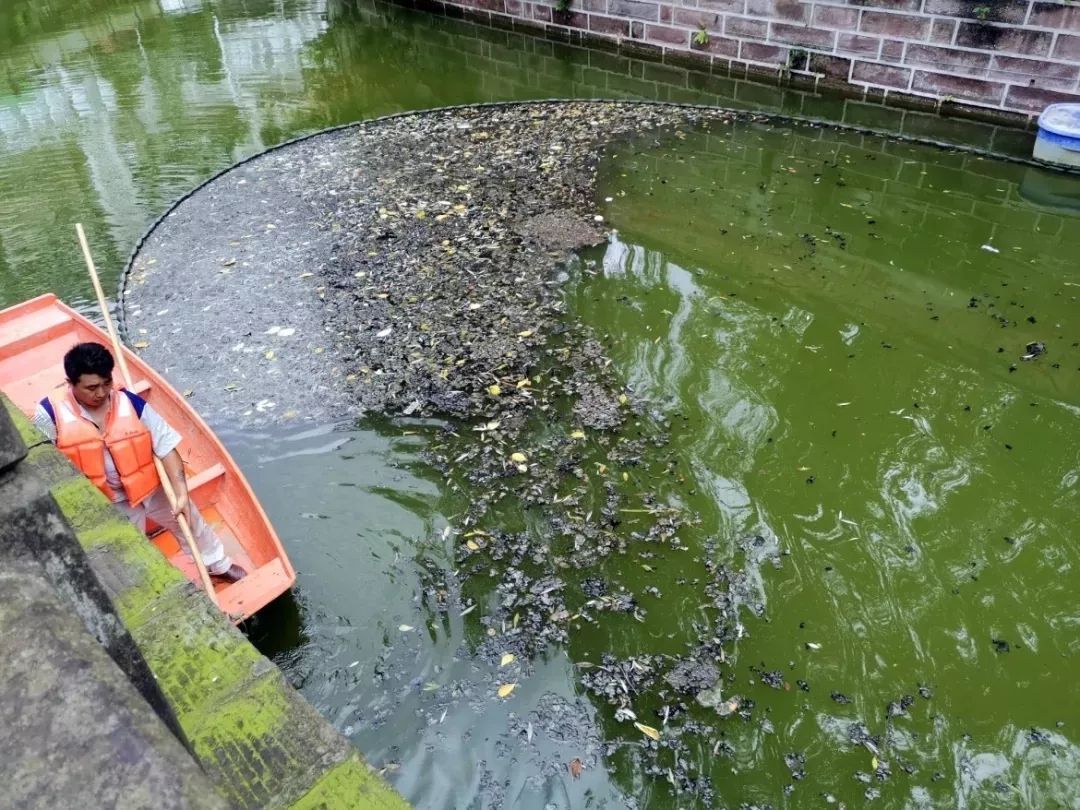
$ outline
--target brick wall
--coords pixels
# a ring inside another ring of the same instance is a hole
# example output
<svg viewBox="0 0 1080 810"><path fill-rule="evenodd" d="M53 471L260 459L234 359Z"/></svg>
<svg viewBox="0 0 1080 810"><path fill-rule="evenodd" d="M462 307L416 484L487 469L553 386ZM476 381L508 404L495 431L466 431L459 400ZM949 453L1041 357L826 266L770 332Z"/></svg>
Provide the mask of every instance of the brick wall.
<svg viewBox="0 0 1080 810"><path fill-rule="evenodd" d="M1015 113L1003 120L1039 113L1049 102L1080 101L1080 5L1032 0L667 0L571 0L568 10L558 11L555 0L444 0L436 5L458 7L536 27L616 41L666 62L672 54L684 54L727 74L771 74L798 85L839 87L871 99L909 107L927 103Z"/></svg>

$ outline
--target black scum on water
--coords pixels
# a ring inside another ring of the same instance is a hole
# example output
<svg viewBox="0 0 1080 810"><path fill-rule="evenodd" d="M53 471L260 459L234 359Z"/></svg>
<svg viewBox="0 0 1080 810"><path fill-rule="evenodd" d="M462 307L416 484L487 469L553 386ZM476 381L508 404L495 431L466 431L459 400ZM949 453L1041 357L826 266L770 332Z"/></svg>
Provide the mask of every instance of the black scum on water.
<svg viewBox="0 0 1080 810"><path fill-rule="evenodd" d="M759 538L714 538L698 551L683 544L679 530L696 521L673 492L694 486L691 473L663 455L674 424L652 403L639 399L613 372L601 336L567 314L562 287L573 271L587 278L594 270L573 252L605 240L605 224L594 208L595 169L600 155L652 132L658 141L689 127L727 127L738 117L730 112L631 104L561 103L447 111L394 119L333 134L317 149L343 151L356 168L350 175L311 163L300 192L332 254L317 269L328 332L339 336L329 352L353 412L409 418L429 435L427 456L449 487L470 500L447 534L457 549L452 566L432 556L423 560L426 607L436 614L475 613L483 632L473 654L494 672L504 698L529 674L530 660L570 641L580 629L618 621L644 621L674 595L651 586L636 594L612 578L604 562L615 555L628 556L647 573L670 564L683 597L700 601L693 638L681 653L647 652L575 662L581 687L596 699L608 728L607 743L582 735L581 752L566 766L574 776L621 752L680 797L680 806L719 803L708 765L736 753L726 730L731 723L771 729L767 708L744 696L749 678L795 701L819 686L795 677L795 664L741 661L735 645L746 633L739 612L765 613L748 573L722 562L736 546L748 562L782 564L783 551ZM851 721L845 745L868 750L874 768L855 774L871 800L881 784L910 768L890 747L894 723L921 704L912 695L887 695L875 715ZM574 708L554 697L535 712L537 728L574 726ZM790 795L806 775L806 754L794 750L781 757L791 781L780 789ZM522 512L525 526L498 525L492 510L512 506ZM522 720L509 731L531 741L535 723ZM849 700L831 684L819 688L840 704ZM912 692L929 701L929 688L912 683ZM380 156L407 155L405 163Z"/></svg>

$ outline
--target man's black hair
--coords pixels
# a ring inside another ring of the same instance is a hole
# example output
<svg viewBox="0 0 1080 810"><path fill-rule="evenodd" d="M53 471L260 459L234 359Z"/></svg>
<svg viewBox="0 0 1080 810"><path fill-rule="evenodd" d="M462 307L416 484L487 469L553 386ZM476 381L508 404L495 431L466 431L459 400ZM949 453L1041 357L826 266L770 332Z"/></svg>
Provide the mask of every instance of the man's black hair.
<svg viewBox="0 0 1080 810"><path fill-rule="evenodd" d="M99 343L89 342L77 344L65 354L63 362L66 375L71 384L77 384L82 374L93 374L107 379L111 378L114 367L114 358L107 348Z"/></svg>

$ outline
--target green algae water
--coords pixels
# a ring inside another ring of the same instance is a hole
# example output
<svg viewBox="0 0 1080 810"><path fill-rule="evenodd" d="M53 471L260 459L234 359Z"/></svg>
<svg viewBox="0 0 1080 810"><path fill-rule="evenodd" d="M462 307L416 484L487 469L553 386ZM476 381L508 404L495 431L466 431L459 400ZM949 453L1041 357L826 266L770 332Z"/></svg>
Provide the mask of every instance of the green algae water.
<svg viewBox="0 0 1080 810"><path fill-rule="evenodd" d="M582 466L626 475L627 497L651 496L651 506L623 514L619 535L647 532L664 508L688 517L678 534L685 551L635 549L604 566L609 586L635 594L639 611L573 627L568 643L499 673L471 655L488 636L481 617L499 599L491 579L465 586L478 609L444 617L434 610L455 564L452 530L474 493L453 493L420 456L435 426L393 421L257 431L218 426L282 535L299 573L297 596L269 609L248 631L307 697L418 807L857 807L1073 807L1080 792L1080 701L1071 683L1080 643L1074 586L1080 449L1079 190L1074 179L970 155L816 127L740 123L614 145L601 165L597 209L617 232L607 245L584 254L567 287L571 310L597 331L641 413L636 426L667 435L636 465L618 466L600 442L587 441ZM100 264L114 275L144 229L174 198L239 159L306 132L374 115L456 103L556 96L633 96L847 117L860 106L756 85L708 82L672 67L657 75L620 58L379 5L315 0L16 2L0 11L0 305L51 290L78 304L91 298L70 230L77 219L87 223ZM662 748L652 774L635 726L582 687L582 674L604 658L686 653L709 623L709 567L720 562L741 573L735 641L721 666L725 696L754 707L748 719L648 693L633 709L668 740L695 723L706 728L680 763ZM508 506L497 514L507 528L529 528L522 511ZM513 701L491 700L491 684L514 679ZM683 773L710 779L711 793L692 790ZM581 605L580 582L569 575L570 605ZM953 122L951 135L978 135ZM567 420L543 429L569 433Z"/></svg>

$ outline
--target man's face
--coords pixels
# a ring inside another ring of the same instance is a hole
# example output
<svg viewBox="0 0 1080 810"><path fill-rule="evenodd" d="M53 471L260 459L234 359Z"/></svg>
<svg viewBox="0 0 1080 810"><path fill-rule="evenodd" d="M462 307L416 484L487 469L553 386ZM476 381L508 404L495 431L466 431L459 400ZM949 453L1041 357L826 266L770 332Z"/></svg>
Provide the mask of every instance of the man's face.
<svg viewBox="0 0 1080 810"><path fill-rule="evenodd" d="M102 406L108 399L112 389L112 377L104 377L94 374L81 374L79 380L71 386L76 400L86 407L92 409L96 409Z"/></svg>

